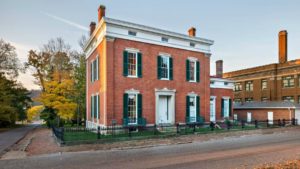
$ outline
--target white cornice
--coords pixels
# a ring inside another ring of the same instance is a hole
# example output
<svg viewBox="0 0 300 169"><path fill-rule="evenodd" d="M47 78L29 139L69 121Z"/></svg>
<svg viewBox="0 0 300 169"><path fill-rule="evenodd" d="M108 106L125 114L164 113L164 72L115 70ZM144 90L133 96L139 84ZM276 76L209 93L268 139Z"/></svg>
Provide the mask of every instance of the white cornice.
<svg viewBox="0 0 300 169"><path fill-rule="evenodd" d="M160 29L137 24L119 20L103 17L90 37L84 48L86 55L87 59L89 56L101 42L105 37L117 38L135 41L164 46L182 49L192 51L205 53L205 56L210 56L210 47L214 42L214 41L202 38L196 37L191 37L187 35L177 33ZM137 36L131 36L127 34L127 30L132 30L137 31ZM163 36L167 36L169 38L169 42L162 42L160 38ZM190 41L196 44L195 48L190 46Z"/></svg>

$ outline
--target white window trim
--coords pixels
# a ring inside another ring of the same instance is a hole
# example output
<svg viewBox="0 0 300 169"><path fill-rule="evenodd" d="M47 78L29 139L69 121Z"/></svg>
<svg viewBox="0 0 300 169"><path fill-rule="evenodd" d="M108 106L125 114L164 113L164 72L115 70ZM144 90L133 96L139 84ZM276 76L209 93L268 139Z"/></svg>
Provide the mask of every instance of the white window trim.
<svg viewBox="0 0 300 169"><path fill-rule="evenodd" d="M222 99L224 99L224 117L229 117L230 113L230 105L229 107L230 103L229 100L230 102L230 97L226 96L223 96ZM229 114L225 116L225 100L226 100L228 104L227 107L228 108L226 113L227 113Z"/></svg>
<svg viewBox="0 0 300 169"><path fill-rule="evenodd" d="M168 73L167 71L168 75L168 78L160 78L160 80L170 80L170 60L171 56L170 55L165 53L166 54L160 53L161 58L164 59L162 58L167 58L168 60L167 67L168 65Z"/></svg>
<svg viewBox="0 0 300 169"><path fill-rule="evenodd" d="M139 94L141 92L138 90L136 90L132 88L133 89L129 89L125 91L125 93L130 94Z"/></svg>
<svg viewBox="0 0 300 169"><path fill-rule="evenodd" d="M127 77L132 78L138 78L138 56L139 50L138 49L130 48L126 48L125 50L129 53L135 53L136 63L135 68L136 66L136 70L135 75L130 75L128 74ZM129 68L126 69L128 69L128 73L129 73Z"/></svg>
<svg viewBox="0 0 300 169"><path fill-rule="evenodd" d="M129 95L134 95L136 98L136 104L135 102L136 106L135 104L136 112L136 122L134 123L130 123L128 122L129 125L136 124L138 124L138 104L139 100L138 99L138 94L140 93L132 92L130 93L128 93L128 98L129 100Z"/></svg>

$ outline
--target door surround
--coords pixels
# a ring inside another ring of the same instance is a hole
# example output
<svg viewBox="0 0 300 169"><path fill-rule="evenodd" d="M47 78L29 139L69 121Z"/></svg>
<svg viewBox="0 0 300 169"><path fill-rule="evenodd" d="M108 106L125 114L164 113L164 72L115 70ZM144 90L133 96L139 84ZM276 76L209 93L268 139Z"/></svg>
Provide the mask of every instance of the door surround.
<svg viewBox="0 0 300 169"><path fill-rule="evenodd" d="M155 124L159 124L159 97L162 96L169 96L170 98L170 106L169 110L170 116L170 124L175 124L175 95L176 91L175 89L171 90L173 89L162 88L164 89L155 89Z"/></svg>
<svg viewBox="0 0 300 169"><path fill-rule="evenodd" d="M216 120L216 96L210 96L210 121L215 122ZM213 110L211 110L211 103L213 103ZM214 114L212 117L212 112Z"/></svg>

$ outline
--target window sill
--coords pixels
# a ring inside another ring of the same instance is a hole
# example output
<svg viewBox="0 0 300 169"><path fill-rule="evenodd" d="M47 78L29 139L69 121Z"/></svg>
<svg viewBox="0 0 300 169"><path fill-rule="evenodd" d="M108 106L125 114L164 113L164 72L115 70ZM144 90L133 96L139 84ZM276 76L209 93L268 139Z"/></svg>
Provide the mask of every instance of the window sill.
<svg viewBox="0 0 300 169"><path fill-rule="evenodd" d="M158 80L163 80L167 81L171 80L168 78L162 78Z"/></svg>
<svg viewBox="0 0 300 169"><path fill-rule="evenodd" d="M130 76L126 76L124 77L133 78L139 78L136 76L128 75Z"/></svg>

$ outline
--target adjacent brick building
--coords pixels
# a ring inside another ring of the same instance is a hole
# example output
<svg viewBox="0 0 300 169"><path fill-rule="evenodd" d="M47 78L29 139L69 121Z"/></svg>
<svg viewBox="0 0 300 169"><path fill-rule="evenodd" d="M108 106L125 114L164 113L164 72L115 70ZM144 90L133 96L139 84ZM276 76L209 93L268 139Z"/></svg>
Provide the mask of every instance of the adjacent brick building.
<svg viewBox="0 0 300 169"><path fill-rule="evenodd" d="M252 101L254 102L249 102L241 104L242 103L236 103L234 107L234 118L237 120L244 120L248 122L250 122L256 120L269 120L271 124L273 121L277 121L278 119L283 120L283 119L288 120L292 120L293 118L300 119L300 106L297 104L289 102L281 101L276 101L260 102Z"/></svg>
<svg viewBox="0 0 300 169"><path fill-rule="evenodd" d="M87 58L87 127L108 126L114 123L121 125L142 125L165 124L172 125L176 123L196 122L210 119L210 97L211 93L210 62L212 40L196 37L196 28L189 29L187 35L177 33L147 26L114 19L105 17L105 6L100 6L98 10L98 26L94 21L90 25L90 38L85 47L85 51ZM229 116L232 111L231 101L232 95L228 94L226 98L224 97L222 103L223 111ZM231 81L222 79L222 82L225 86L226 91L231 84L231 91L234 84ZM222 98L218 92L214 92L216 96ZM223 85L219 88L223 90ZM217 90L217 86L212 91ZM215 81L221 80L216 78Z"/></svg>
<svg viewBox="0 0 300 169"><path fill-rule="evenodd" d="M274 63L256 67L244 69L226 73L224 73L224 78L230 79L235 81L234 94L235 102L267 101L289 101L299 103L300 101L300 59L288 61L287 58L288 54L287 47L287 40L288 35L287 31L280 31L278 36L279 38L279 50L278 63Z"/></svg>

